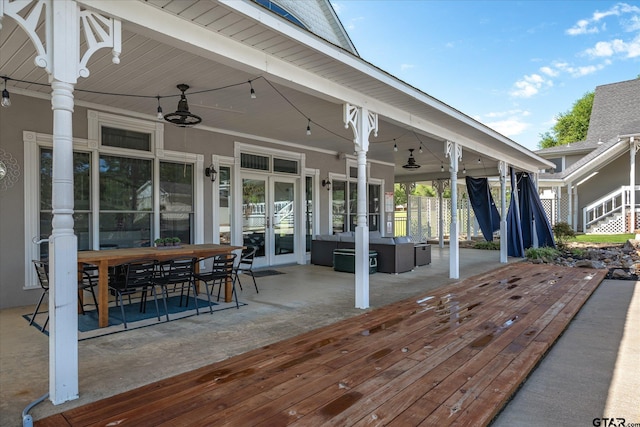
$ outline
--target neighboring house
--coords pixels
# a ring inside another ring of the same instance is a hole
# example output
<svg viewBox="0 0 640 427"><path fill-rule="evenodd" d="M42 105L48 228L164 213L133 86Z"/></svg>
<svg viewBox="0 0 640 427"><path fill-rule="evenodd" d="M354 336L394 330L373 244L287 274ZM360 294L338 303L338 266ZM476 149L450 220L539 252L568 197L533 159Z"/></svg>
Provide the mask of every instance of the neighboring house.
<svg viewBox="0 0 640 427"><path fill-rule="evenodd" d="M596 87L587 140L541 150L535 153L555 164L555 170L540 174L538 184L545 207L552 223L567 221L575 231L589 233L631 233L640 226L638 207L640 200L640 171L636 164L636 155L640 141L640 78Z"/></svg>

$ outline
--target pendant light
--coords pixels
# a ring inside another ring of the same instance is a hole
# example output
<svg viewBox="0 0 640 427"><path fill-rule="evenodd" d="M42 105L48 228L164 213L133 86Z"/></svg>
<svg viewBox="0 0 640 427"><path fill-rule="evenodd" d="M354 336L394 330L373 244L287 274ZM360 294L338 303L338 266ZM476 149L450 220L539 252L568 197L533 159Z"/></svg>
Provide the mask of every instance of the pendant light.
<svg viewBox="0 0 640 427"><path fill-rule="evenodd" d="M410 154L408 159L407 164L403 165L403 168L408 169L416 169L421 167L421 166L417 164L414 157L413 158L413 153L414 149L409 149Z"/></svg>
<svg viewBox="0 0 640 427"><path fill-rule="evenodd" d="M187 127L196 125L202 121L201 117L194 114L189 111L188 103L184 92L189 89L189 86L185 84L180 84L176 86L182 93L178 104L176 112L164 115L164 119L169 122L181 127Z"/></svg>

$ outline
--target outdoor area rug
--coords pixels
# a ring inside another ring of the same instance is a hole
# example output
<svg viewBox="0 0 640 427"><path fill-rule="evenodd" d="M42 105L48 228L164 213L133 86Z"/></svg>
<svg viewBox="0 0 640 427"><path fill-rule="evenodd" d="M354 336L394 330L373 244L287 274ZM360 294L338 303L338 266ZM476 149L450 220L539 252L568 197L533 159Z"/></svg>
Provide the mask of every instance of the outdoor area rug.
<svg viewBox="0 0 640 427"><path fill-rule="evenodd" d="M85 315L78 314L78 337L79 341L100 336L151 326L161 323L166 322L166 315L162 299L157 299L160 312L160 322L158 320L154 302L152 296L147 302L146 311L141 313L139 299L134 299L131 304L125 301L125 314L128 328L124 329L121 310L120 306L110 305L109 310L109 326L104 328L98 328L98 315L96 310L85 310ZM197 315L192 296L187 306L180 306L180 296L170 296L167 300L167 310L169 314L169 322ZM236 309L235 301L227 302L212 302L212 307L214 312L230 309ZM40 330L48 315L48 311L39 311L32 325ZM201 315L210 314L208 300L198 297L198 306ZM30 321L32 313L22 315L25 320ZM48 324L43 333L48 336ZM247 305L246 303L238 302L241 307Z"/></svg>

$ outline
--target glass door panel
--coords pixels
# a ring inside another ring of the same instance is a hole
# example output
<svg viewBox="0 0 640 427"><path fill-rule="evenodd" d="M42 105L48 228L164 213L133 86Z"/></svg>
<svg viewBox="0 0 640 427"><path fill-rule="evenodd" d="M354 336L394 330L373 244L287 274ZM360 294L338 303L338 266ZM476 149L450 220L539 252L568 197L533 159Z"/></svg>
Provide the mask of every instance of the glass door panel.
<svg viewBox="0 0 640 427"><path fill-rule="evenodd" d="M281 179L272 179L272 187L273 201L272 206L272 229L274 245L273 257L280 258L275 262L279 263L288 262L283 259L289 258L291 262L295 262L294 251L294 242L296 213L295 206L295 183L292 181L284 181Z"/></svg>
<svg viewBox="0 0 640 427"><path fill-rule="evenodd" d="M266 194L266 189L267 183L266 178L242 178L242 216L243 220L242 224L243 242L243 246L254 246L257 248L256 257L265 257L265 238L267 223Z"/></svg>
<svg viewBox="0 0 640 427"><path fill-rule="evenodd" d="M269 177L257 175L243 174L242 184L243 240L243 245L257 247L256 257L254 261L254 266L259 267L296 262L295 251L296 203L295 199L296 189L296 178Z"/></svg>

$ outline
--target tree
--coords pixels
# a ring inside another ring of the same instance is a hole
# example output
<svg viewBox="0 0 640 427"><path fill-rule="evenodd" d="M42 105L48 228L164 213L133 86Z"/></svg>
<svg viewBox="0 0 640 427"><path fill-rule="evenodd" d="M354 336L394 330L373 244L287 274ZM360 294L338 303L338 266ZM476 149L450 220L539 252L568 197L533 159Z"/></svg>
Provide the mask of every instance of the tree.
<svg viewBox="0 0 640 427"><path fill-rule="evenodd" d="M594 96L594 92L587 92L583 97L577 100L573 105L571 109L558 115L556 123L550 131L540 134L541 139L539 143L539 148L549 148L555 146L563 145L584 140L587 134Z"/></svg>

